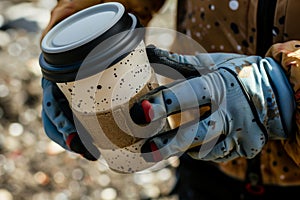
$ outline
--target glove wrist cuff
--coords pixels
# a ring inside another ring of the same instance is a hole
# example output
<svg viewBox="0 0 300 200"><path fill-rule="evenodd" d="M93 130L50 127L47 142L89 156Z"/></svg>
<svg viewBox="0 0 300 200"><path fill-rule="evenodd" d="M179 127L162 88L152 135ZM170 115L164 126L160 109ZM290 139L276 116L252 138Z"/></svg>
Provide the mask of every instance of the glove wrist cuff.
<svg viewBox="0 0 300 200"><path fill-rule="evenodd" d="M294 126L294 118L293 120L294 115L293 114L296 108L296 104L295 101L292 88L283 70L280 65L270 58L266 58L267 62L268 60L268 65L265 65L265 69L267 72L270 78L270 82L276 98L284 130L288 136L291 132L293 132Z"/></svg>

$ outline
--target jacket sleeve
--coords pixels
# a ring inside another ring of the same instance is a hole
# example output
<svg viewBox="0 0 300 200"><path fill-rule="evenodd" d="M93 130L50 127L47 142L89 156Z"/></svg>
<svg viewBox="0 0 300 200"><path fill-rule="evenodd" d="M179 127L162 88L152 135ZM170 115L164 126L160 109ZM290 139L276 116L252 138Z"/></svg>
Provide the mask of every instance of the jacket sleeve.
<svg viewBox="0 0 300 200"><path fill-rule="evenodd" d="M295 41L290 41L283 43L274 44L269 50L266 55L266 56L274 58L277 62L281 63L281 64L291 85L293 89L296 103L295 120L296 124L295 125L295 134L289 136L287 140L282 140L282 144L284 148L287 153L300 168L300 41L294 40Z"/></svg>
<svg viewBox="0 0 300 200"><path fill-rule="evenodd" d="M51 11L51 15L50 20L47 26L42 33L41 40L49 30L59 22L65 18L79 11L94 5L102 3L111 2L111 0L72 0L74 1L66 0L58 0L57 4ZM128 12L132 13L138 17L141 23L145 26L147 26L148 22L152 19L153 15L164 5L165 0L117 0L113 1L122 3Z"/></svg>

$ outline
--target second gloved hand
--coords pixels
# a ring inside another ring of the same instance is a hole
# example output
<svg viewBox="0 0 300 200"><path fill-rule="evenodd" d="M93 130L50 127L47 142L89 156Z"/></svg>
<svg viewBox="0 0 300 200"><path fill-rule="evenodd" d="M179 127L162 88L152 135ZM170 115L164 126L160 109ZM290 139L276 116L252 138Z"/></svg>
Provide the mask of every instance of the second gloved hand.
<svg viewBox="0 0 300 200"><path fill-rule="evenodd" d="M90 142L89 143L89 149L87 149L81 140L77 132L74 122L73 116L67 100L63 94L59 89L56 84L46 79L42 78L43 97L42 108L42 115L43 125L46 133L48 137L65 149L82 155L82 156L88 160L95 161L100 157L100 153L98 149ZM79 130L83 130L82 126ZM87 137L86 141L89 141Z"/></svg>
<svg viewBox="0 0 300 200"><path fill-rule="evenodd" d="M131 109L132 119L138 124L146 124L156 120L160 120L177 113L192 109L198 109L204 106L210 106L209 115L202 116L201 112L196 119L186 123L175 129L161 133L149 139L142 148L144 158L150 162L162 160L174 155L179 155L186 151L192 158L219 162L226 161L239 157L252 158L260 152L268 139L284 139L292 130L292 118L294 107L294 101L291 89L279 65L270 58L263 58L256 56L249 56L222 53L206 54L210 59L204 59L205 55L187 56L173 54L153 47L147 50L150 61L160 65L165 65L183 74L187 79L179 80L172 83L155 89L141 98ZM207 60L213 61L214 65L208 73L200 74L207 64ZM272 80L276 78L276 83Z"/></svg>

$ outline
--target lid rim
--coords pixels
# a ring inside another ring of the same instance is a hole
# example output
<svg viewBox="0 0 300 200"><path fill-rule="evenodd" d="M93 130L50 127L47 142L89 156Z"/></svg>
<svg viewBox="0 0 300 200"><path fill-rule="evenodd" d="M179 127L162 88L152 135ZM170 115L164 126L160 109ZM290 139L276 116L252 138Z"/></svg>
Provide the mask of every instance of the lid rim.
<svg viewBox="0 0 300 200"><path fill-rule="evenodd" d="M52 64L47 62L45 58L44 53L41 53L39 61L42 69L42 73L45 78L52 81L59 83L60 82L71 82L75 80L82 79L100 72L109 67L113 65L125 56L127 56L131 51L137 47L139 43L143 40L145 31L137 18L133 14L128 14L132 22L131 29L125 31L125 37L123 33L121 38L122 40L115 45L111 47L109 51L105 50L107 54L111 55L110 59L106 59L108 55L103 55L98 50L97 53L87 64L91 67L87 68L86 66L83 70L80 70L81 64L85 62L83 58L81 61L74 62L70 64L66 63ZM104 65L99 67L99 62ZM78 71L80 71L80 76L78 76ZM94 48L98 45L98 43ZM106 40L102 41L105 42Z"/></svg>
<svg viewBox="0 0 300 200"><path fill-rule="evenodd" d="M67 64L72 64L77 62L85 58L95 46L104 41L108 38L118 33L130 30L130 29L132 25L132 20L130 16L126 13L125 12L123 16L121 19L122 21L117 22L117 23L104 33L93 40L83 45L68 51L57 53L51 53L43 52L46 61L50 64L57 65L61 65L62 63Z"/></svg>
<svg viewBox="0 0 300 200"><path fill-rule="evenodd" d="M45 61L49 63L49 64L58 65L66 65L75 63L79 62L84 59L93 48L98 44L102 42L108 38L116 34L129 30L132 28L133 19L129 15L127 12L124 12L119 20L107 30L103 33L92 40L82 45L72 49L66 51L53 53L50 53L42 49L44 56Z"/></svg>
<svg viewBox="0 0 300 200"><path fill-rule="evenodd" d="M109 3L104 3L92 6L83 10L79 11L72 15L64 19L54 26L45 36L42 41L41 46L42 51L49 54L64 53L62 52L70 51L79 47L83 45L78 45L82 42L85 44L90 42L100 36L104 33L108 31L116 24L123 20L124 14L126 14L125 9L125 7L121 4L117 2L107 2ZM111 9L111 10L115 9L120 15L118 15L114 16L114 20L112 20L112 25L106 25L108 26L103 28L104 32L99 31L98 34L95 34L89 37L90 38L85 38L84 41L79 41L75 42L70 45L64 45L64 47L53 47L51 48L48 44L50 39L54 37L56 32L58 31L59 27L63 27L71 22L76 20L81 17L85 17L88 13L96 10L98 12L107 7Z"/></svg>

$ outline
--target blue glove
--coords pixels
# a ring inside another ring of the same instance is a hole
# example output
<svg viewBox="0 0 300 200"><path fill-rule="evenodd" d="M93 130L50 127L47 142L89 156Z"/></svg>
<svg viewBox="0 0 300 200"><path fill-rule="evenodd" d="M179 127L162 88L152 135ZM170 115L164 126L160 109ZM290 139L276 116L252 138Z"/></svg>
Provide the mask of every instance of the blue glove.
<svg viewBox="0 0 300 200"><path fill-rule="evenodd" d="M58 144L65 149L82 155L86 159L93 161L97 160L101 156L99 151L92 143L87 133L85 138L89 146L89 150L85 147L80 138L75 127L74 122L73 115L67 100L63 94L59 89L56 84L46 79L42 78L43 97L42 106L42 119L44 128L46 133L49 138ZM81 126L79 130L84 130Z"/></svg>
<svg viewBox="0 0 300 200"><path fill-rule="evenodd" d="M224 53L202 54L194 56L186 56L174 54L152 47L147 49L148 56L151 64L158 73L168 76L170 70L161 70L164 65L179 72L188 79L177 80L172 83L157 88L139 99L130 110L131 118L138 124L145 125L156 120L162 120L175 113L198 109L204 106L209 106L210 110L207 115L195 114L194 119L183 124L179 127L159 134L149 139L142 147L142 154L147 161L154 162L187 152L192 158L217 162L227 161L239 157L252 158L259 153L269 139L285 139L293 130L293 115L295 108L292 89L279 65L270 58L263 58L256 56L248 56Z"/></svg>

